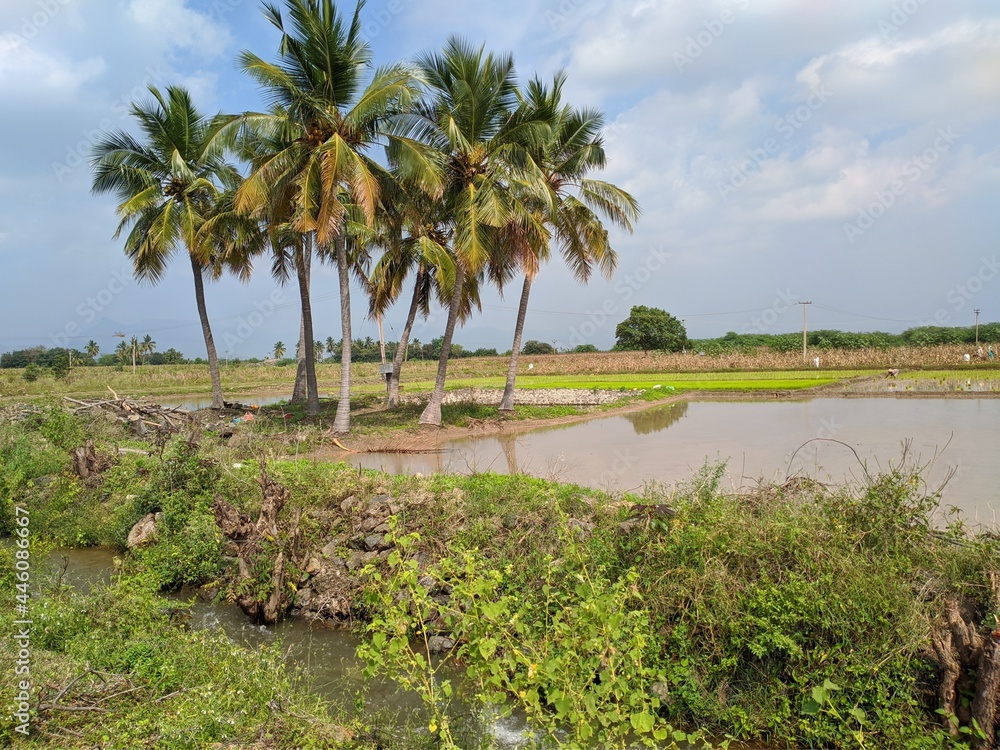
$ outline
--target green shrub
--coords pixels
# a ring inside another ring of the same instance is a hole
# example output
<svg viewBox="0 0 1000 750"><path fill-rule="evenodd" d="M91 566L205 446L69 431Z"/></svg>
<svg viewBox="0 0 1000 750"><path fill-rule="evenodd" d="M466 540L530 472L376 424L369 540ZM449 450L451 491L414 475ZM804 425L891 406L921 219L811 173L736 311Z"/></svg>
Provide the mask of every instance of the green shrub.
<svg viewBox="0 0 1000 750"><path fill-rule="evenodd" d="M109 586L95 586L87 596L67 587L38 589L32 601L32 676L38 700L51 701L59 694L63 705L80 707L95 706L100 710L50 711L32 716L32 734L53 746L191 748L227 745L317 748L340 746L350 735L332 719L322 701L307 692L301 680L285 663L282 643L250 650L237 645L221 631L188 631L182 615L186 605L161 599L148 576L116 578ZM7 589L0 593L0 629L13 633L14 608ZM0 715L0 744L20 746L10 714ZM15 693L12 680L0 681L0 701L9 706ZM10 638L0 641L0 662L5 670L10 666Z"/></svg>

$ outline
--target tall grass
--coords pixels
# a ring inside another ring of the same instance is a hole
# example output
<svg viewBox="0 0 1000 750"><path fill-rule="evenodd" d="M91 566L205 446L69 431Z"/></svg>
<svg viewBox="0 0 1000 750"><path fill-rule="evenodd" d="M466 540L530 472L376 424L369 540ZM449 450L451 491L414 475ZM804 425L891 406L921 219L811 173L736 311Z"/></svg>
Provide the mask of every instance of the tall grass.
<svg viewBox="0 0 1000 750"><path fill-rule="evenodd" d="M820 371L881 370L889 367L936 369L965 367L963 359L967 346L941 346L937 347L852 350L810 350L808 363L803 363L801 353L780 353L764 350L752 354L740 353L700 356L695 353L680 354L619 352L522 356L519 383L529 387L533 376L560 376L815 370L811 357L820 356ZM0 398L45 395L87 397L110 395L108 389L127 396L208 394L210 386L207 365L180 365L176 366L140 366L134 376L130 368L106 367L76 367L65 379L55 379L48 373L32 383L24 379L22 370L0 370ZM269 364L236 364L222 367L223 388L236 399L240 394L263 390L291 393L296 368ZM501 384L508 364L505 356L455 359L449 365L449 388ZM437 364L428 360L410 360L404 367L402 379L404 392L431 390ZM351 367L355 393L384 393L384 382L373 363L358 363ZM340 378L339 363L317 364L317 374L321 393L333 392ZM992 369L1000 367L986 362L973 362L976 367Z"/></svg>

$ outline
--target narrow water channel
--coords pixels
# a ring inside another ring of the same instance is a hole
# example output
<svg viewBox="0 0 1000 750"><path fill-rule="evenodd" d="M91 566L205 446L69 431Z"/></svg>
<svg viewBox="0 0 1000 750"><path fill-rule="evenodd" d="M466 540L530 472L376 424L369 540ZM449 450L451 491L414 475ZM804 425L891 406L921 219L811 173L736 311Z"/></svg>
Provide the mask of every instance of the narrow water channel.
<svg viewBox="0 0 1000 750"><path fill-rule="evenodd" d="M364 715L402 727L406 725L419 726L427 723L419 696L401 690L393 683L381 680L364 681L362 674L364 663L355 655L359 639L350 631L324 627L293 618L272 626L255 626L236 605L196 603L191 608L190 628L221 630L234 642L249 648L280 642L286 651L288 663L303 673L311 690L341 712L351 715L356 711L355 696L364 696ZM58 549L50 555L48 561L51 570L65 583L86 592L95 583L108 583L114 571L114 551L101 548L71 549ZM514 750L528 745L530 734L524 717L515 715L483 722L483 731L488 732L497 750ZM449 675L457 684L461 684L461 673ZM171 593L167 598L188 599Z"/></svg>

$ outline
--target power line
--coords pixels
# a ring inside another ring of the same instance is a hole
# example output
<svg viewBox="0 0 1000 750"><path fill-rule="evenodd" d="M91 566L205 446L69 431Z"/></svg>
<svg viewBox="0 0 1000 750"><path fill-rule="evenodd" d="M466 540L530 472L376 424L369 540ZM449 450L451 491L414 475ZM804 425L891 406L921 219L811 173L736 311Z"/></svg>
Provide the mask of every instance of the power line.
<svg viewBox="0 0 1000 750"><path fill-rule="evenodd" d="M816 303L815 307L825 310L854 317L883 321L883 322L906 323L920 323L920 320L904 319L894 319L869 315L862 313L857 313L837 308Z"/></svg>

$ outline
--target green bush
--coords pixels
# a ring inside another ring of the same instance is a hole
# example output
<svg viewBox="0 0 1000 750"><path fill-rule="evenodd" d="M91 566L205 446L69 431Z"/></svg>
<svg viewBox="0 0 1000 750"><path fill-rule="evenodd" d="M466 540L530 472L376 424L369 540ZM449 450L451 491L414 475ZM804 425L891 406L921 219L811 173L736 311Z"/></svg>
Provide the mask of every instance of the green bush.
<svg viewBox="0 0 1000 750"><path fill-rule="evenodd" d="M350 735L332 719L322 701L307 692L300 678L285 664L282 643L252 650L236 645L222 631L192 631L185 628L184 604L162 600L150 578L141 577L117 578L108 586L95 586L87 596L67 587L38 589L32 601L32 676L39 701L51 701L59 693L63 705L83 707L94 705L101 710L68 712L52 711L32 716L32 735L52 738L46 746L191 748L224 745L318 748L340 746ZM13 633L14 606L7 589L0 593L0 629ZM0 717L0 744L19 746L12 717L7 713ZM0 701L10 706L15 692L12 680L0 681ZM10 664L10 638L0 643L0 661L5 670Z"/></svg>

